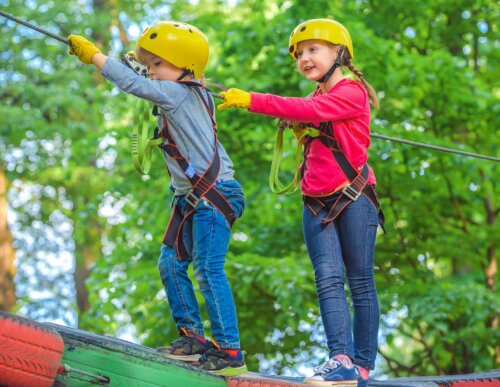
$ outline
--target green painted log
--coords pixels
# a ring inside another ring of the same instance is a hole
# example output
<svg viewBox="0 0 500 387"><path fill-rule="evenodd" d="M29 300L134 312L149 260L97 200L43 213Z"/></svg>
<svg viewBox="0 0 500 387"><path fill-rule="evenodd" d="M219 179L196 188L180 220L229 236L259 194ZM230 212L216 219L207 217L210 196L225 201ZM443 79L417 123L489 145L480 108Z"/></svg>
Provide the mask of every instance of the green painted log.
<svg viewBox="0 0 500 387"><path fill-rule="evenodd" d="M122 340L53 324L45 324L55 329L62 336L64 343L63 364L70 367L70 371L66 377L59 375L54 386L67 386L74 387L96 385L118 386L122 387L129 386L196 387L227 387L227 383L224 378L210 374L195 367L165 358L152 349Z"/></svg>

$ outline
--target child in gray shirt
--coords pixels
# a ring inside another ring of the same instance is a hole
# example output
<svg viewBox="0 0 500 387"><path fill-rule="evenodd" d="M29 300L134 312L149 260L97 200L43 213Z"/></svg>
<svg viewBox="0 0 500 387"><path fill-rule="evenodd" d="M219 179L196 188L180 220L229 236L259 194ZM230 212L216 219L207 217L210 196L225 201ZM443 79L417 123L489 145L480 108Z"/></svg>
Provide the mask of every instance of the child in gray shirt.
<svg viewBox="0 0 500 387"><path fill-rule="evenodd" d="M94 64L104 76L123 91L154 103L158 108L157 124L163 140L161 146L175 193L174 207L163 241L158 265L172 315L181 337L170 345L157 350L165 356L187 362L199 362L201 368L220 375L237 375L247 371L240 345L238 326L234 300L224 268L225 259L230 239L230 229L235 220L243 214L245 200L241 186L234 178L233 164L217 137L213 98L203 84L203 72L208 60L209 47L207 37L194 26L180 22L164 21L155 23L146 29L137 42L136 55L138 60L147 67L149 78L142 77L125 65L103 55L96 46L82 36L70 35L71 48L70 53L77 56L84 64ZM191 262L207 307L213 340L206 340L198 302L187 271Z"/></svg>

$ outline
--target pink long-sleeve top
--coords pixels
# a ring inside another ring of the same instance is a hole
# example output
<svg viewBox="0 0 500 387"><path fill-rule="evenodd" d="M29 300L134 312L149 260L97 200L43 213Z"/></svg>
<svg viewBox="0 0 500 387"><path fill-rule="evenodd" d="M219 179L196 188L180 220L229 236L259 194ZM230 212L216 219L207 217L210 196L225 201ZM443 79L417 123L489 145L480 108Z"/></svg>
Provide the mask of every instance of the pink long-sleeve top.
<svg viewBox="0 0 500 387"><path fill-rule="evenodd" d="M370 145L370 109L367 92L362 84L348 78L344 78L332 87L328 94L321 94L319 88L310 98L282 97L269 94L251 93L251 112L267 115L288 120L311 123L316 126L321 122L331 121L335 137L338 144L351 164L360 171L367 162L368 155L367 151ZM348 181L329 149L317 138L310 143L310 149L305 156L305 172L301 182L301 190L304 195L317 197L329 195L346 185ZM376 181L373 171L369 166L368 184L375 185Z"/></svg>

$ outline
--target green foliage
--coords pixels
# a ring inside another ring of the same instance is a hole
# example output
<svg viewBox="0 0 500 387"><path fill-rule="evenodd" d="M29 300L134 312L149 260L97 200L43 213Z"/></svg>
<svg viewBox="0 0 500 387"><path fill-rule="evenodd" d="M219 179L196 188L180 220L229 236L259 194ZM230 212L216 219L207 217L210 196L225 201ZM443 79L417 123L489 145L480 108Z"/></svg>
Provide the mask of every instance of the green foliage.
<svg viewBox="0 0 500 387"><path fill-rule="evenodd" d="M17 217L13 226L17 245L19 306L26 315L76 324L73 317L59 314L58 309L77 310L69 267L56 276L44 276L47 254L73 253L77 269L92 269L86 284L91 309L79 316L79 327L99 333L122 334L131 328L138 341L155 348L177 337L156 267L162 235L170 213L168 181L159 152L153 155L154 167L149 178L138 177L130 158L130 138L134 99L121 93L94 70L66 54L67 47L40 34L1 19L2 64L0 68L1 161L12 184L9 199ZM394 0L289 2L244 0L231 5L224 1L101 1L81 7L69 1L17 3L6 0L1 4L10 12L65 37L70 33L85 34L112 57L133 48L136 32L157 19L175 19L193 23L207 33L211 46L207 81L250 90L292 96L306 96L315 86L300 76L287 50L289 33L303 19L332 16L347 25L353 38L356 65L379 93L382 108L374 113L372 132L496 156L499 148L498 61L498 4L488 0L452 0L404 2ZM496 273L487 271L497 261L498 209L498 164L374 139L370 151L370 163L375 171L389 234L378 237L376 279L382 308L381 347L382 371L391 375L410 375L471 372L497 367L499 339L493 323L499 307L495 291ZM247 199L245 214L235 225L226 267L237 303L241 339L251 370L296 373L299 365L317 365L324 344L314 286L313 273L301 235L302 202L299 194L284 197L271 195L267 182L276 129L272 119L239 111L222 111L217 116L220 138L235 164L237 178L242 182ZM32 289L54 292L48 303L29 296ZM289 156L294 152L294 143L286 143Z"/></svg>
<svg viewBox="0 0 500 387"><path fill-rule="evenodd" d="M414 281L398 286L399 298L391 303L392 315L399 313L398 321L390 328L392 332L385 336L386 343L381 346L381 351L399 376L411 375L415 370L407 364L419 364L420 373L457 374L464 373L475 366L483 370L495 368L494 353L500 342L500 335L497 329L485 326L485 322L491 321L500 311L500 303L493 293L485 288L473 275L467 275L448 279L432 278L436 285L430 286L426 280Z"/></svg>

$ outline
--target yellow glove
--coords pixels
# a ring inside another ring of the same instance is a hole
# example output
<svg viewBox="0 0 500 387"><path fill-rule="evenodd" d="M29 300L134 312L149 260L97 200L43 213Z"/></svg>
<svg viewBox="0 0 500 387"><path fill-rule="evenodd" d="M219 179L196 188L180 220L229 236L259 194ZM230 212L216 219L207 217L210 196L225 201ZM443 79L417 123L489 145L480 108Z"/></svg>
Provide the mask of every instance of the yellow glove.
<svg viewBox="0 0 500 387"><path fill-rule="evenodd" d="M244 91L236 88L232 88L227 91L220 93L223 98L223 103L216 108L220 111L231 107L242 108L249 108L251 105L251 97L250 93Z"/></svg>
<svg viewBox="0 0 500 387"><path fill-rule="evenodd" d="M76 55L80 61L86 64L92 64L92 57L97 53L101 52L96 46L85 38L81 36L77 35L70 35L68 38L71 44L69 51L69 55Z"/></svg>

